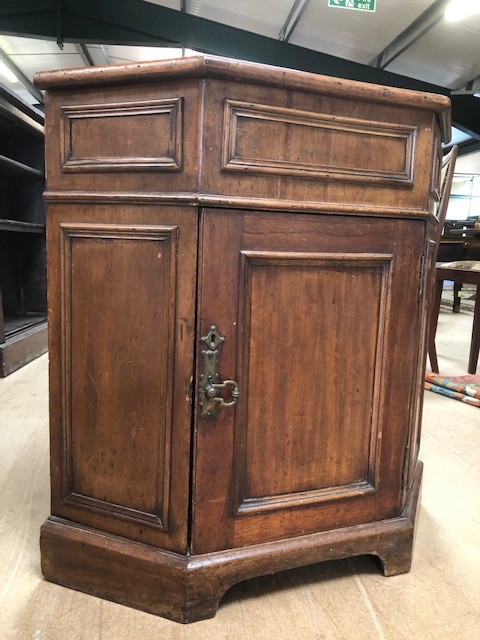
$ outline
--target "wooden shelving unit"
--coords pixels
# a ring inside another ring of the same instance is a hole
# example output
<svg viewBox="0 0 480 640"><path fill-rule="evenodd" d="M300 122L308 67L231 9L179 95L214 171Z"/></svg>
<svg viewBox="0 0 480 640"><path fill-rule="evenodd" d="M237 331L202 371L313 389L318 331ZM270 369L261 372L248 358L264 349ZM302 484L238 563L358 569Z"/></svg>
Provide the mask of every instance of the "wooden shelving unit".
<svg viewBox="0 0 480 640"><path fill-rule="evenodd" d="M43 177L43 172L39 170L7 157L0 155L0 172L4 175L28 176L32 176Z"/></svg>
<svg viewBox="0 0 480 640"><path fill-rule="evenodd" d="M32 223L14 220L0 219L0 232L3 231L21 232L28 233L36 233L45 234L45 225L36 223Z"/></svg>
<svg viewBox="0 0 480 640"><path fill-rule="evenodd" d="M4 377L46 351L47 347L45 231L45 212L42 195L44 188L44 119L42 113L22 100L0 83L0 377Z"/></svg>

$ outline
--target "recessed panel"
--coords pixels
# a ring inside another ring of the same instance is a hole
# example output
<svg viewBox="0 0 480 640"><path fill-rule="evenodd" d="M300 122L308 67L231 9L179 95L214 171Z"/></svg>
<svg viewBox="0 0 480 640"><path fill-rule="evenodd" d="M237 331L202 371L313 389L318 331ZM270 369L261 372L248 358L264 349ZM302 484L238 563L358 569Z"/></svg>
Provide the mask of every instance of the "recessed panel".
<svg viewBox="0 0 480 640"><path fill-rule="evenodd" d="M416 128L406 126L312 112L296 109L226 100L225 107L223 153L223 170L306 177L384 184L413 185L413 159Z"/></svg>
<svg viewBox="0 0 480 640"><path fill-rule="evenodd" d="M385 329L386 286L389 260L384 257L352 257L323 254L258 254L245 252L244 257L244 281L243 340L246 347L243 363L244 412L239 417L238 454L241 461L238 467L238 501L240 510L252 510L284 506L299 500L326 500L375 490L376 445L378 434L377 414L379 388L374 392L374 379L381 354ZM275 394L264 395L261 390L273 376Z"/></svg>
<svg viewBox="0 0 480 640"><path fill-rule="evenodd" d="M66 434L67 460L65 499L69 502L166 527L168 506L172 395L172 368L174 345L175 261L176 232L174 228L93 228L87 229L64 229L66 246L64 266L66 323L75 339L66 336L66 359L70 360L71 378L66 381L70 421Z"/></svg>
<svg viewBox="0 0 480 640"><path fill-rule="evenodd" d="M145 170L168 171L180 171L182 167L182 102L180 98L169 100L155 100L127 103L79 105L63 107L62 133L63 137L63 170L76 172L95 171L141 171Z"/></svg>

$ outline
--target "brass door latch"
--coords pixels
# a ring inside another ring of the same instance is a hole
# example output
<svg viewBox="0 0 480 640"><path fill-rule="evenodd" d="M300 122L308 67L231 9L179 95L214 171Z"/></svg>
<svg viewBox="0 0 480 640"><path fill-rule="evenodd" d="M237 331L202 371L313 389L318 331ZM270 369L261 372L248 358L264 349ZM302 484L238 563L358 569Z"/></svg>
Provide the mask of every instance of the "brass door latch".
<svg viewBox="0 0 480 640"><path fill-rule="evenodd" d="M240 392L237 381L227 379L220 383L218 371L218 347L225 342L225 338L220 335L216 326L212 325L207 335L202 337L201 341L206 344L207 348L201 351L203 358L203 372L200 376L199 393L200 404L202 408L201 417L212 417L216 415L216 411L218 406L230 407L235 405L240 396ZM228 386L232 386L230 401L225 401L224 398L218 395L219 390L227 388Z"/></svg>

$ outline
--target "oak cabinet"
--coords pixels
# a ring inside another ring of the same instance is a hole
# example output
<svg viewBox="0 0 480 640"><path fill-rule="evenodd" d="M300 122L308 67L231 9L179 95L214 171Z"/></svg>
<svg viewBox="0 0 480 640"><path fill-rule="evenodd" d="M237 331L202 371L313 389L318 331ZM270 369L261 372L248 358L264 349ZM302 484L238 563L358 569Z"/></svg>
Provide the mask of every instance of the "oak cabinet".
<svg viewBox="0 0 480 640"><path fill-rule="evenodd" d="M441 138L449 135L449 102L443 97L378 87L206 56L184 60L36 74L36 83L47 90L48 219L52 513L41 529L42 568L46 579L184 622L213 616L226 589L246 578L318 561L362 554L377 554L387 575L409 571L421 475L418 450L422 370L425 360L426 281L435 222Z"/></svg>

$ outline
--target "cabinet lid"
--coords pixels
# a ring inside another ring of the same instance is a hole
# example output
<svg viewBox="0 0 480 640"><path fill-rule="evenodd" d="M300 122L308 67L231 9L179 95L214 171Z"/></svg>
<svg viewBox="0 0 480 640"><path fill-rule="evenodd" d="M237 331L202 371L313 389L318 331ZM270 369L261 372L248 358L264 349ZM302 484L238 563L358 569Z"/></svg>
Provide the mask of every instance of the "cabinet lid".
<svg viewBox="0 0 480 640"><path fill-rule="evenodd" d="M87 86L154 82L173 79L210 78L244 82L311 93L358 100L431 111L437 114L443 142L450 140L451 132L450 99L444 95L428 93L326 76L307 72L209 55L197 56L158 61L136 62L104 66L46 71L36 73L33 79L36 86L41 89L57 87Z"/></svg>

